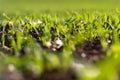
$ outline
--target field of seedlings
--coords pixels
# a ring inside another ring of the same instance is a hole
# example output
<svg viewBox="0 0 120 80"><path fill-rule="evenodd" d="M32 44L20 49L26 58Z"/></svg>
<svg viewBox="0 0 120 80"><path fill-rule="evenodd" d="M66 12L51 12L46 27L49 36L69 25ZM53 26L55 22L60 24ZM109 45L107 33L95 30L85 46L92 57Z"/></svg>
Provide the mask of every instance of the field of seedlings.
<svg viewBox="0 0 120 80"><path fill-rule="evenodd" d="M68 0L64 1L64 0L59 1L55 0L29 0L29 4L27 0L19 0L21 1L13 0L0 0L0 80L120 80L120 9L119 5L120 1L116 0L105 0L107 1L101 0L102 1L94 0L75 0L77 1L72 0Z"/></svg>
<svg viewBox="0 0 120 80"><path fill-rule="evenodd" d="M4 13L1 15L0 20L0 76L0 80L120 80L120 73L119 69L120 65L120 14L119 10L103 12L103 13L99 11L87 11L81 10L81 12L76 12L68 14L67 13L62 16L49 14L42 14L38 17L37 15L37 17L33 14L19 16L19 17L15 15L8 15Z"/></svg>

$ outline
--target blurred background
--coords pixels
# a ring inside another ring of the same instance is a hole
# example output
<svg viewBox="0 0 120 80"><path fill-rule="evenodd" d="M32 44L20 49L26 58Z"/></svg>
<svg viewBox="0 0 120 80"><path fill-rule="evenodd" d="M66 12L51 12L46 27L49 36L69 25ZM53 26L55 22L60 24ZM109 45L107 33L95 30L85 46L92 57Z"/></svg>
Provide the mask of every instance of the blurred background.
<svg viewBox="0 0 120 80"><path fill-rule="evenodd" d="M27 10L39 12L40 11L46 11L44 10L55 11L69 10L73 10L86 9L111 9L118 8L120 7L119 2L120 4L120 0L0 0L0 11L10 12Z"/></svg>

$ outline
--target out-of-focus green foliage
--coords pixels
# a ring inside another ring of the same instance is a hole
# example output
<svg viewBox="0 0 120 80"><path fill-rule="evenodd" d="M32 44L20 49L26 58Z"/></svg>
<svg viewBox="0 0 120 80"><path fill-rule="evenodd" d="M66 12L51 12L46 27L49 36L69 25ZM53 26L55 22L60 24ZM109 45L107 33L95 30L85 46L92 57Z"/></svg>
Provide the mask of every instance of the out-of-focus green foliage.
<svg viewBox="0 0 120 80"><path fill-rule="evenodd" d="M46 12L53 11L58 11L67 10L74 11L72 10L87 9L113 9L118 8L120 7L119 3L120 5L120 1L118 0L28 0L30 1L26 0L18 0L20 1L12 0L0 0L0 10L7 12L11 12L11 13L15 12L19 13L21 11L33 11L37 12L46 11Z"/></svg>

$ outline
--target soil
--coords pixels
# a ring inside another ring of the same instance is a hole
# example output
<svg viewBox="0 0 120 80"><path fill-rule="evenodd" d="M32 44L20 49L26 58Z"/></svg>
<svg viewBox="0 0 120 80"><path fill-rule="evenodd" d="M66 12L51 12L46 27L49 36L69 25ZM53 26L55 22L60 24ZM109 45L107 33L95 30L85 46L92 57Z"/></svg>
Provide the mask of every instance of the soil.
<svg viewBox="0 0 120 80"><path fill-rule="evenodd" d="M48 71L44 71L46 72L42 75L40 80L77 80L77 77L75 71L71 69L70 69L66 71L60 70L56 70Z"/></svg>
<svg viewBox="0 0 120 80"><path fill-rule="evenodd" d="M97 36L94 40L90 41L88 41L84 44L82 46L78 45L77 44L76 49L74 53L73 52L74 57L81 59L87 60L88 62L92 62L93 63L99 61L99 60L104 58L106 54L105 55L105 50L103 48L101 44L99 36L98 38Z"/></svg>

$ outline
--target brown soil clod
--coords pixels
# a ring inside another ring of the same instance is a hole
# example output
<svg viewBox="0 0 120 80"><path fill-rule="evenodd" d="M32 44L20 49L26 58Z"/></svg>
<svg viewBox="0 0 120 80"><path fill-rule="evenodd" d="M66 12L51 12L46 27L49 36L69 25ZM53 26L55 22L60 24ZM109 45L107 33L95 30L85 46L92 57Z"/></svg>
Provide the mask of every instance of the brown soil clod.
<svg viewBox="0 0 120 80"><path fill-rule="evenodd" d="M45 71L45 73L43 73L42 77L41 75L41 80L77 80L77 77L75 71L71 69L66 70L68 71L57 70Z"/></svg>
<svg viewBox="0 0 120 80"><path fill-rule="evenodd" d="M105 51L102 46L99 38L97 36L95 39L91 41L87 41L83 46L79 47L79 45L77 45L76 49L73 55L76 57L76 56L80 56L78 57L86 60L89 62L96 62L105 57L106 53L105 55Z"/></svg>

